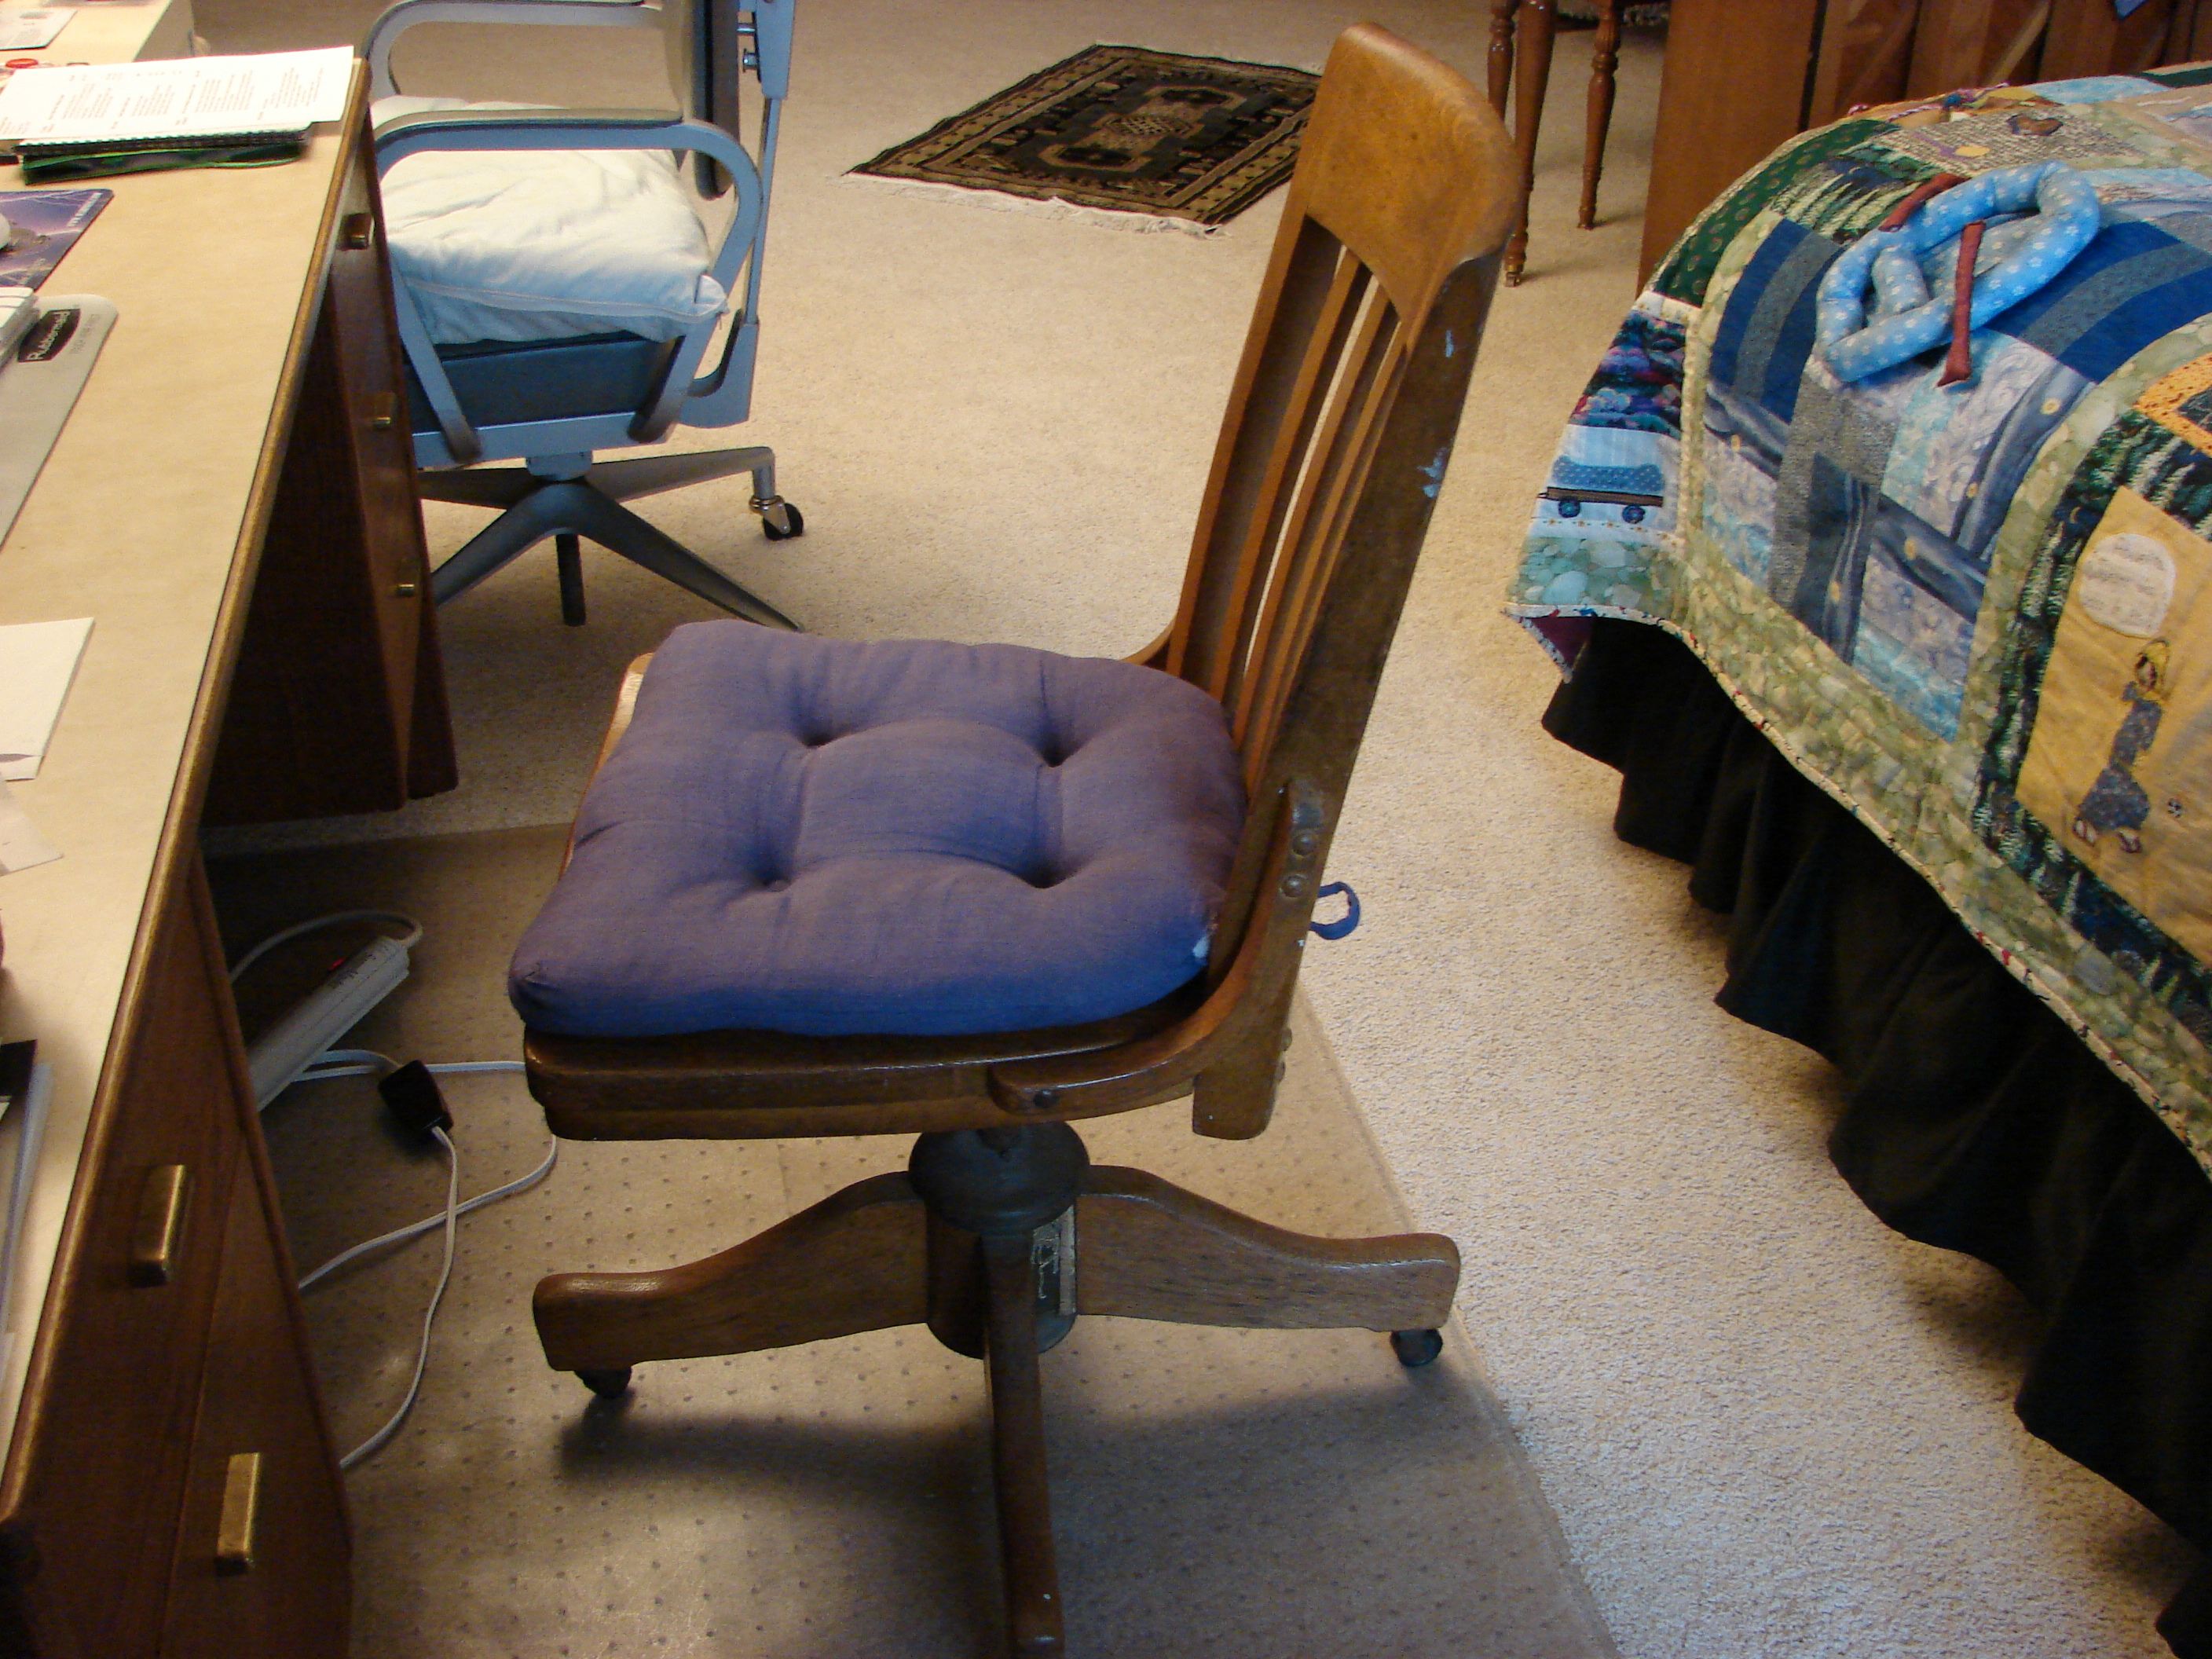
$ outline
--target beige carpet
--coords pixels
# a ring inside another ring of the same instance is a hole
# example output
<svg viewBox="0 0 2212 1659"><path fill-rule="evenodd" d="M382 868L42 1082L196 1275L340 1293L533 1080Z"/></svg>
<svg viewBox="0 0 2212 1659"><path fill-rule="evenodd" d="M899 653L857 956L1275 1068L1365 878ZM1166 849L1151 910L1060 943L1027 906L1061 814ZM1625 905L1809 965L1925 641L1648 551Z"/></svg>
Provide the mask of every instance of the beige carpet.
<svg viewBox="0 0 2212 1659"><path fill-rule="evenodd" d="M981 1370L915 1328L756 1356L641 1366L629 1399L601 1406L538 1352L527 1310L535 1279L553 1269L665 1267L726 1247L852 1181L903 1166L903 1138L772 1143L567 1144L547 1184L467 1219L422 1401L400 1438L353 1474L358 1655L431 1659L496 1655L968 1656L995 1650L986 1394ZM1408 1373L1375 1334L1220 1331L1103 1318L1085 1320L1043 1363L1070 1650L1085 1659L1189 1654L1604 1659L1614 1652L1463 1335L1434 1366ZM234 945L348 904L403 907L426 925L414 975L355 1037L395 1057L511 1058L520 1029L502 995L507 950L550 884L563 835L550 826L219 861L217 894ZM1301 1009L1284 1105L1270 1133L1250 1144L1200 1141L1174 1105L1084 1126L1097 1161L1137 1164L1280 1224L1344 1237L1403 1231L1407 1223L1319 1031ZM264 1115L295 1252L304 1267L438 1207L443 1163L395 1146L367 1079L296 1085ZM342 1445L366 1437L402 1396L440 1250L434 1236L318 1286L307 1303L318 1365ZM544 1156L544 1121L514 1076L448 1081L467 1192L501 1184Z"/></svg>
<svg viewBox="0 0 2212 1659"><path fill-rule="evenodd" d="M1499 297L1455 457L1331 862L1368 902L1361 933L1311 954L1305 982L1360 1106L1419 1220L1460 1238L1471 1265L1467 1304L1486 1366L1615 1638L1634 1659L2164 1655L2149 1623L2182 1571L2179 1547L2135 1505L2021 1432L2008 1407L2033 1323L1994 1273L1888 1234L1834 1177L1821 1146L1835 1103L1825 1065L1716 1011L1720 945L1673 866L1613 840L1611 775L1547 740L1535 726L1552 672L1496 609L1560 424L1631 299L1659 59L1653 36L1630 34L1598 231L1572 228L1589 34L1562 36L1540 162L1528 285ZM1444 0L990 0L954 9L881 0L802 0L796 77L773 222L757 421L715 442L774 442L809 534L771 548L729 486L657 499L647 511L821 632L989 638L1115 653L1152 636L1172 599L1223 396L1273 224L1266 203L1213 238L1132 234L895 196L836 181L843 168L1096 40L1315 67L1339 27L1370 15L1481 76L1488 8ZM402 814L296 832L321 840L550 823L571 811L620 663L699 610L680 594L592 556L592 624L562 629L543 552L443 613L467 784ZM529 49L457 27L402 58L416 90L617 104L653 95L651 41L617 35ZM356 34L375 7L356 0L198 0L203 29L226 47L319 44ZM441 550L457 545L472 515L439 508L431 522Z"/></svg>

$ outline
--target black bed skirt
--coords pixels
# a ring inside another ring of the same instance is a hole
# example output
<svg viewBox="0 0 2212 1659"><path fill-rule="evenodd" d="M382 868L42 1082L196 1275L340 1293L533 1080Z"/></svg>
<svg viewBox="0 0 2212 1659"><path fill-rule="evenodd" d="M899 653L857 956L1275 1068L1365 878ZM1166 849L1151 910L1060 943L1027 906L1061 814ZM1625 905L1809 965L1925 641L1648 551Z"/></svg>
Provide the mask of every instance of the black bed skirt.
<svg viewBox="0 0 2212 1659"><path fill-rule="evenodd" d="M2212 1549L2212 1180L2148 1106L1981 945L1924 883L1845 810L1796 771L1737 710L1686 647L1654 627L1601 619L1544 717L1552 735L1624 774L1614 828L1625 841L1690 864L1692 896L1730 918L1727 979L1716 1000L1739 1018L1808 1045L1838 1066L1849 1085L1846 1108L1829 1141L1833 1164L1873 1212L1908 1237L1976 1255L2001 1271L2045 1316L2044 1330L2015 1405L2028 1430L2130 1493L2201 1550ZM2158 1622L2160 1633L2183 1659L2212 1659L2212 1571L2200 1566Z"/></svg>

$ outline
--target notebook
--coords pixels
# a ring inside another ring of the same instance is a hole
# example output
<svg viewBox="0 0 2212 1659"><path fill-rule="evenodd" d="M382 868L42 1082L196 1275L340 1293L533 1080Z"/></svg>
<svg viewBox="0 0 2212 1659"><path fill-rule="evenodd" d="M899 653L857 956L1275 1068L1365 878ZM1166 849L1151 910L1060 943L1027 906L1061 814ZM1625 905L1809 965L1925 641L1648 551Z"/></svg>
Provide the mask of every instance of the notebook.
<svg viewBox="0 0 2212 1659"><path fill-rule="evenodd" d="M304 147L309 126L343 116L356 60L349 47L314 51L87 65L51 65L20 70L0 88L0 145L15 151L23 161L26 182L48 183L110 173L186 166L254 165L291 159Z"/></svg>

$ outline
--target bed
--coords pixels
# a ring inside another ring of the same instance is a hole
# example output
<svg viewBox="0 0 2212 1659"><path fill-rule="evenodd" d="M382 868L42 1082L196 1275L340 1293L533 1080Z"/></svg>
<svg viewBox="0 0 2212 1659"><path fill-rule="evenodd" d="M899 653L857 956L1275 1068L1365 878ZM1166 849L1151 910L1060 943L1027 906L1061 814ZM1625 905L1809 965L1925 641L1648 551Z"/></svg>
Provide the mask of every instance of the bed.
<svg viewBox="0 0 2212 1659"><path fill-rule="evenodd" d="M2049 1316L2018 1409L2029 1428L2135 1496L2202 1549L2212 1544L2212 69L1954 94L1856 116L1796 137L1707 210L1656 271L1572 414L1535 511L1508 604L1567 673L1546 720L1554 735L1621 769L1620 833L1692 864L1697 896L1733 917L1724 1007L1830 1055L1852 1082L1832 1155L1869 1206L1905 1233L1992 1261ZM2212 1577L2199 1573L2159 1625L2178 1653L2212 1655Z"/></svg>

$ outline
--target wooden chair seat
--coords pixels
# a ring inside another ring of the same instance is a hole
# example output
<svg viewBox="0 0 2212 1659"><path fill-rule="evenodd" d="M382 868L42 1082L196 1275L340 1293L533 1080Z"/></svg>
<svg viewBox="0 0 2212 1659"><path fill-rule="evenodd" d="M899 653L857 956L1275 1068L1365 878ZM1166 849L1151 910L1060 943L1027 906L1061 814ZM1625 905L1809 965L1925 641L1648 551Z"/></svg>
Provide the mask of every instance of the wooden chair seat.
<svg viewBox="0 0 2212 1659"><path fill-rule="evenodd" d="M578 1139L763 1139L854 1133L915 1133L998 1127L1008 1121L1005 1079L1023 1075L1023 1067L1091 1058L1170 1031L1203 1005L1202 988L1194 987L1141 1011L1090 1024L1024 1032L942 1036L821 1037L762 1031L725 1031L641 1039L579 1038L532 1031L525 1041L532 1088L556 1134ZM1097 1115L1125 1108L1103 1105L1065 1116Z"/></svg>

